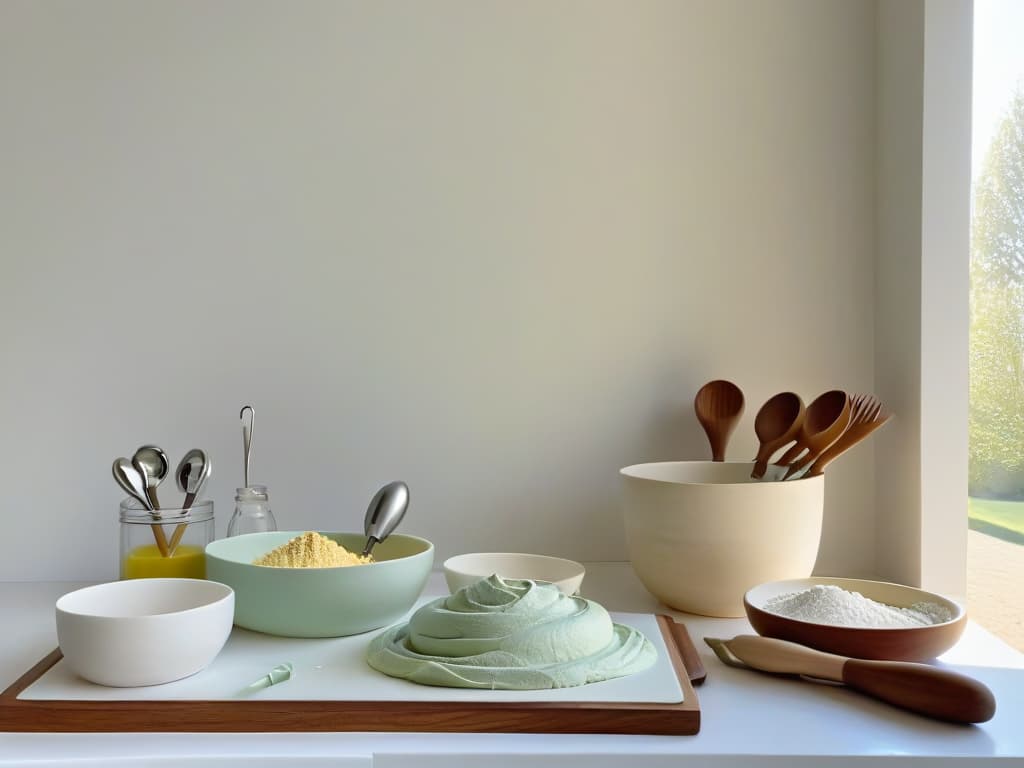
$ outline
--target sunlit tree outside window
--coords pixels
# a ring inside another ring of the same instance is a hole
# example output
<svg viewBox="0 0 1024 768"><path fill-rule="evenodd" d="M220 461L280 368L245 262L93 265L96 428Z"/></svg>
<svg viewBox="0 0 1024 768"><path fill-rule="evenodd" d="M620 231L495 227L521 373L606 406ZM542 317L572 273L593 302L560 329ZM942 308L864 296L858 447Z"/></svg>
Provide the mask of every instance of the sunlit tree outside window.
<svg viewBox="0 0 1024 768"><path fill-rule="evenodd" d="M1024 45L1024 3L1019 0L975 0L971 270L969 460L968 608L974 619L1009 643L1024 651L1024 602L1019 591L1024 581Z"/></svg>

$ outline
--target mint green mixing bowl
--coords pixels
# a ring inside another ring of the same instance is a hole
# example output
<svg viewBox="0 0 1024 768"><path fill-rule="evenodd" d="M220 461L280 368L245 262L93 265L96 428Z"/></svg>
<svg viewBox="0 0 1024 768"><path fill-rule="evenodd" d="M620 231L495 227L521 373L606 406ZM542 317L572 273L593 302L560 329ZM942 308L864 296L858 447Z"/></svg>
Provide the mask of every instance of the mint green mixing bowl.
<svg viewBox="0 0 1024 768"><path fill-rule="evenodd" d="M434 550L431 542L414 536L393 534L373 548L375 562L359 566L319 568L278 568L252 565L253 561L303 532L293 531L252 533L214 541L206 546L207 579L229 585L235 592L234 622L237 626L269 634L292 637L333 637L357 634L385 626L398 620L411 608L423 590L432 567ZM364 534L323 532L324 536L333 539L350 551L361 552L366 540Z"/></svg>

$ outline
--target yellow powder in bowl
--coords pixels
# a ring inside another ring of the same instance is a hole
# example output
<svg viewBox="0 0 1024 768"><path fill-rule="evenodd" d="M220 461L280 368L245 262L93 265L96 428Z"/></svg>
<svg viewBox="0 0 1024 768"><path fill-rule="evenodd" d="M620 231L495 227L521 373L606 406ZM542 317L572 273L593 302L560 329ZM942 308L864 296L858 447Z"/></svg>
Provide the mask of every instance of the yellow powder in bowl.
<svg viewBox="0 0 1024 768"><path fill-rule="evenodd" d="M252 564L260 566L292 568L318 568L360 565L373 562L372 556L363 556L350 552L334 541L318 533L307 531L255 560Z"/></svg>

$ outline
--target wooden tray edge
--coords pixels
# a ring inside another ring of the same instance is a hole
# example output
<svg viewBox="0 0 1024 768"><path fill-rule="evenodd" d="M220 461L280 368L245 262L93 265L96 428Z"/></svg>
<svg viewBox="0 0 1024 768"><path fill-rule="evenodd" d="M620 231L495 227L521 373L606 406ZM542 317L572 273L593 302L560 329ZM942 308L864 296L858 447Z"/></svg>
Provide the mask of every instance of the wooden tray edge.
<svg viewBox="0 0 1024 768"><path fill-rule="evenodd" d="M176 700L151 702L125 701L25 700L16 697L63 657L59 648L49 653L0 694L0 732L182 732L182 723L188 723L187 732L426 732L475 733L584 733L670 735L693 735L700 730L700 709L691 678L698 671L687 667L687 662L699 664L698 683L704 680L703 666L684 625L663 614L656 617L684 696L680 703L625 702L454 702L356 701L332 702L299 700L249 701Z"/></svg>
<svg viewBox="0 0 1024 768"><path fill-rule="evenodd" d="M702 685L706 680L706 670L698 652L685 625L675 621L671 617L664 615L658 615L659 624L664 620L663 633L666 629L671 633L676 646L680 654L690 682L695 686Z"/></svg>

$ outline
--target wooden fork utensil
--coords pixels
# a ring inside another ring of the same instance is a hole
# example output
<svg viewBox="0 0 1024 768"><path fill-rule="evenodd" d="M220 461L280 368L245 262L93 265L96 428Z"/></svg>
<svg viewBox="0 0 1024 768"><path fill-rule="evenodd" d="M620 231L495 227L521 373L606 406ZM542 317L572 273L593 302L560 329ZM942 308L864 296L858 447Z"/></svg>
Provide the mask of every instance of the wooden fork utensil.
<svg viewBox="0 0 1024 768"><path fill-rule="evenodd" d="M884 410L881 402L872 395L859 394L851 396L851 416L849 425L839 438L818 455L803 458L791 466L787 476L795 476L805 470L800 476L808 477L822 474L826 466L863 439L882 426L890 419L892 414Z"/></svg>

